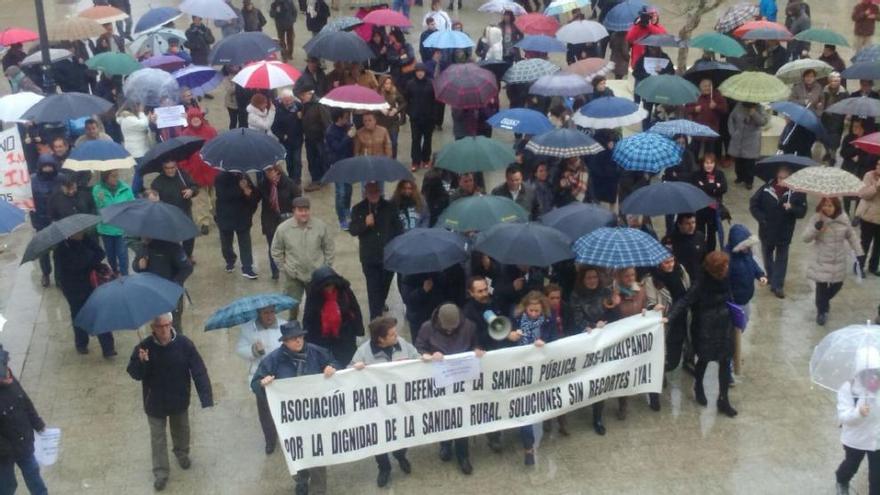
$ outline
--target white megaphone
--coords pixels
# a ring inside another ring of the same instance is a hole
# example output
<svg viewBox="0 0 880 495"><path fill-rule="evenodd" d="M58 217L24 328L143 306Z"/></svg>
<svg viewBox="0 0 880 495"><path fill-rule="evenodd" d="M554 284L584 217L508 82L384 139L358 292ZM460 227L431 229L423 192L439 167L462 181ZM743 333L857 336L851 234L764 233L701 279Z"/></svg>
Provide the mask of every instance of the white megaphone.
<svg viewBox="0 0 880 495"><path fill-rule="evenodd" d="M488 310L483 313L483 317L488 325L488 333L491 338L498 341L506 340L512 328L512 324L510 319L504 316L499 316L494 311Z"/></svg>

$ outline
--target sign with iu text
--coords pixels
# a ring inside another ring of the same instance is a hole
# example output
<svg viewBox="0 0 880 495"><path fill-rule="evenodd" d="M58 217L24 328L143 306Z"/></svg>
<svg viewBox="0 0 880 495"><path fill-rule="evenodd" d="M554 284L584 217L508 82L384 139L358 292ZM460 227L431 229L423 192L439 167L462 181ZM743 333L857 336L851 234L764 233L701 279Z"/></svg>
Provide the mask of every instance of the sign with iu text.
<svg viewBox="0 0 880 495"><path fill-rule="evenodd" d="M33 201L29 173L21 139L17 127L12 127L0 133L0 200L10 202L26 210L33 210L34 206Z"/></svg>
<svg viewBox="0 0 880 495"><path fill-rule="evenodd" d="M267 389L268 401L290 473L306 468L343 463L403 448L533 424L608 398L661 391L664 361L663 326L658 312L626 318L595 331L558 340L539 348L532 345L504 349L488 353L480 359L476 377L441 387L434 381L437 374L434 364L415 360L371 365L362 370L344 369L329 378L319 375L274 381ZM446 356L445 360L472 359L473 353Z"/></svg>

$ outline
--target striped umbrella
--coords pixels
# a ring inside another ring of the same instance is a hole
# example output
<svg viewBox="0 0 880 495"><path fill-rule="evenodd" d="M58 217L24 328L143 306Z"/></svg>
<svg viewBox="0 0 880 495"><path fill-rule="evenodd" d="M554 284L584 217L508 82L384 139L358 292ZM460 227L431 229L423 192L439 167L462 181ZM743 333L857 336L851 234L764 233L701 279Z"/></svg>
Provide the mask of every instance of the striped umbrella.
<svg viewBox="0 0 880 495"><path fill-rule="evenodd" d="M656 133L643 132L624 138L617 143L613 150L612 158L619 166L625 170L636 172L659 173L665 168L677 165L680 161L682 151L680 146L669 138Z"/></svg>
<svg viewBox="0 0 880 495"><path fill-rule="evenodd" d="M572 247L576 255L576 263L609 268L648 267L655 267L670 256L670 252L653 237L637 229L621 227L601 227L576 240Z"/></svg>
<svg viewBox="0 0 880 495"><path fill-rule="evenodd" d="M260 61L248 65L241 69L232 80L235 83L244 88L253 89L275 89L285 87L293 86L301 74L299 70L283 62L275 61Z"/></svg>
<svg viewBox="0 0 880 495"><path fill-rule="evenodd" d="M707 126L693 121L682 119L676 119L657 123L651 127L648 132L653 132L668 137L672 137L676 135L683 135L695 137L703 137L718 138L719 134Z"/></svg>
<svg viewBox="0 0 880 495"><path fill-rule="evenodd" d="M454 108L467 109L481 108L498 96L498 83L493 73L472 63L463 64L454 64L442 72L433 82L434 92L438 101L445 103Z"/></svg>
<svg viewBox="0 0 880 495"><path fill-rule="evenodd" d="M345 85L335 88L321 98L320 103L326 106L353 110L376 111L381 111L389 109L389 105L383 96L376 92L365 87L355 84L350 85Z"/></svg>
<svg viewBox="0 0 880 495"><path fill-rule="evenodd" d="M514 63L503 75L502 80L509 84L514 84L531 83L546 75L552 74L559 71L560 67L546 60L538 58L529 59Z"/></svg>

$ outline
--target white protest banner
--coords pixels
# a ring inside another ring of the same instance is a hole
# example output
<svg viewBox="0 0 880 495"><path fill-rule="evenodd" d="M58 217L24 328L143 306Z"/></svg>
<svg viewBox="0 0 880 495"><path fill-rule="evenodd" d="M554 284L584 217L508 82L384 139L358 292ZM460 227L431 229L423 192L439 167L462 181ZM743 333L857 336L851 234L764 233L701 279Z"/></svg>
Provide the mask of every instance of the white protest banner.
<svg viewBox="0 0 880 495"><path fill-rule="evenodd" d="M661 391L664 360L663 324L659 313L649 312L612 323L599 330L561 339L539 348L531 345L492 351L479 360L481 371L477 379L456 382L452 386L440 387L434 384L434 364L415 360L373 365L361 370L341 370L329 378L319 375L277 380L266 389L269 406L284 449L285 460L291 473L307 468L348 462L403 448L533 424L608 398Z"/></svg>
<svg viewBox="0 0 880 495"><path fill-rule="evenodd" d="M30 181L30 177L20 136L17 127L12 127L0 133L0 200L10 202L25 210L33 210L34 206Z"/></svg>
<svg viewBox="0 0 880 495"><path fill-rule="evenodd" d="M186 126L187 122L185 113L185 109L183 105L176 105L178 106L158 107L154 110L157 116L156 125L160 129L179 126Z"/></svg>

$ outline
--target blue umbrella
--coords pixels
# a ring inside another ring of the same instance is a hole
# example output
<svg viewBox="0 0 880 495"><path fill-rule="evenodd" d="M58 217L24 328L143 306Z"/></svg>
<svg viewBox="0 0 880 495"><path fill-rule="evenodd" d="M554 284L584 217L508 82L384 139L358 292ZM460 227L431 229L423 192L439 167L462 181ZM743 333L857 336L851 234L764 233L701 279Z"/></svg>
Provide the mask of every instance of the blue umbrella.
<svg viewBox="0 0 880 495"><path fill-rule="evenodd" d="M404 275L440 272L453 265L462 262L469 257L466 247L466 239L458 233L439 228L414 228L396 237L387 244L384 249L383 265L385 269Z"/></svg>
<svg viewBox="0 0 880 495"><path fill-rule="evenodd" d="M0 201L0 234L6 234L12 232L15 228L24 223L25 219L25 212L10 202L4 201Z"/></svg>
<svg viewBox="0 0 880 495"><path fill-rule="evenodd" d="M515 47L520 49L534 52L549 53L555 52L560 53L565 53L567 49L564 43L553 37L545 35L530 35L525 37L516 44Z"/></svg>
<svg viewBox="0 0 880 495"><path fill-rule="evenodd" d="M525 223L503 223L494 225L489 229L479 234L474 245L474 250L485 254L502 264L523 265L541 267L547 267L557 262L573 258L571 247L571 239L561 232L551 227L535 222Z"/></svg>
<svg viewBox="0 0 880 495"><path fill-rule="evenodd" d="M338 182L349 183L356 183L374 181L385 181L414 180L413 176L409 169L398 161L388 157L363 155L344 159L333 163L322 179L322 183L334 183Z"/></svg>
<svg viewBox="0 0 880 495"><path fill-rule="evenodd" d="M860 50L851 58L851 62L855 63L875 61L880 60L880 44L870 44Z"/></svg>
<svg viewBox="0 0 880 495"><path fill-rule="evenodd" d="M571 239L577 239L601 227L613 226L616 222L616 216L608 209L597 205L578 202L573 202L563 207L554 209L542 216L540 220L542 224L557 229Z"/></svg>
<svg viewBox="0 0 880 495"><path fill-rule="evenodd" d="M121 169L128 169L134 167L136 161L122 146L112 141L104 140L89 140L75 147L64 163L64 168L75 171L96 171L100 172Z"/></svg>
<svg viewBox="0 0 880 495"><path fill-rule="evenodd" d="M821 165L808 157L791 154L781 154L768 157L761 160L756 163L755 174L764 180L769 181L775 179L780 168L785 167L789 169L792 173L807 167L818 166Z"/></svg>
<svg viewBox="0 0 880 495"><path fill-rule="evenodd" d="M646 4L639 0L627 0L613 7L606 15L603 25L610 31L627 31L631 27L638 16L640 11Z"/></svg>
<svg viewBox="0 0 880 495"><path fill-rule="evenodd" d="M276 313L291 309L299 303L291 297L281 294L268 293L248 296L238 299L214 312L205 324L204 331L233 327L256 319L258 310L267 307L274 307Z"/></svg>
<svg viewBox="0 0 880 495"><path fill-rule="evenodd" d="M175 20L183 15L179 9L172 7L158 7L148 11L139 18L134 28L134 34L137 35L161 27L166 24Z"/></svg>
<svg viewBox="0 0 880 495"><path fill-rule="evenodd" d="M657 133L669 137L673 137L678 134L695 137L705 137L716 138L720 135L708 126L684 119L676 119L674 120L664 121L656 124L649 129L649 132Z"/></svg>
<svg viewBox="0 0 880 495"><path fill-rule="evenodd" d="M232 172L238 172L261 171L266 167L270 166L285 158L286 150L275 138L257 130L246 128L241 128L223 132L206 144L201 150L200 155L203 160L213 167Z"/></svg>
<svg viewBox="0 0 880 495"><path fill-rule="evenodd" d="M573 246L577 263L609 268L648 267L656 266L671 256L670 252L654 238L638 229L618 227L602 227L578 239Z"/></svg>
<svg viewBox="0 0 880 495"><path fill-rule="evenodd" d="M202 96L219 86L223 81L223 77L222 73L210 67L204 66L190 65L174 72L172 74L182 88L185 86L190 88L194 96Z"/></svg>
<svg viewBox="0 0 880 495"><path fill-rule="evenodd" d="M579 75L565 72L558 72L553 74L542 76L529 87L529 94L533 94L550 97L556 96L567 97L574 97L594 92L592 86L583 78Z"/></svg>
<svg viewBox="0 0 880 495"><path fill-rule="evenodd" d="M265 60L272 54L280 50L279 44L263 32L242 32L224 38L214 45L207 59L211 65L244 65L251 62Z"/></svg>
<svg viewBox="0 0 880 495"><path fill-rule="evenodd" d="M653 216L695 212L716 202L703 191L694 185L684 182L662 182L639 188L628 196L623 202L620 209L622 213Z"/></svg>
<svg viewBox="0 0 880 495"><path fill-rule="evenodd" d="M873 61L858 62L845 69L841 73L841 77L853 80L876 80L880 79L880 60L871 60Z"/></svg>
<svg viewBox="0 0 880 495"><path fill-rule="evenodd" d="M140 273L121 277L101 285L94 290L74 319L75 326L82 328L94 335L120 330L135 330L157 316L175 309L184 290L182 286L151 273Z"/></svg>
<svg viewBox="0 0 880 495"><path fill-rule="evenodd" d="M596 98L580 108L573 118L575 124L584 128L599 129L612 129L640 123L647 117L647 112L632 100L624 98L611 96Z"/></svg>
<svg viewBox="0 0 880 495"><path fill-rule="evenodd" d="M474 47L475 45L472 39L466 34L460 31L450 30L439 30L425 38L423 47L439 49L461 49Z"/></svg>
<svg viewBox="0 0 880 495"><path fill-rule="evenodd" d="M541 134L553 130L554 126L544 114L534 110L523 108L511 108L499 112L490 117L486 122L494 128L498 128L525 134Z"/></svg>
<svg viewBox="0 0 880 495"><path fill-rule="evenodd" d="M605 149L591 137L584 133L575 130L562 128L550 131L532 138L525 147L538 155L555 157L560 158L567 158L579 156L596 154Z"/></svg>
<svg viewBox="0 0 880 495"><path fill-rule="evenodd" d="M797 125L804 127L816 135L817 138L823 141L827 141L827 134L823 125L819 119L813 111L805 107L795 103L786 101L775 102L770 104L771 109L786 116Z"/></svg>
<svg viewBox="0 0 880 495"><path fill-rule="evenodd" d="M622 139L614 148L612 158L624 170L640 172L657 173L668 167L676 165L680 162L682 154L680 146L670 139L656 133L643 132Z"/></svg>

